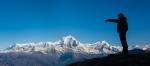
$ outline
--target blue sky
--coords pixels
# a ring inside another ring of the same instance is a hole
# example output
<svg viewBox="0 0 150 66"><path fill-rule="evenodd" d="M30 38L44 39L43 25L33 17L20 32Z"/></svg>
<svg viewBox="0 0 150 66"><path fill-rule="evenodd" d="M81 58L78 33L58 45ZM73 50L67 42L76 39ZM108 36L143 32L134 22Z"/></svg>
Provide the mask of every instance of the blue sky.
<svg viewBox="0 0 150 66"><path fill-rule="evenodd" d="M117 32L116 31L116 24L109 23L105 23L104 20L108 18L117 18L117 14L121 12L125 14L125 16L127 16L129 26L129 30L127 33L127 37L128 43L129 45L140 44L146 44L150 43L149 36L150 38L150 28L149 30L150 22L150 7L149 9L150 4L150 0L0 0L0 48L4 48L12 44L19 43L37 42L46 41L55 41L60 39L64 36L68 35L72 35L76 38L82 42L86 42L91 43L93 42L105 40L112 44L115 44L120 45L119 37Z"/></svg>

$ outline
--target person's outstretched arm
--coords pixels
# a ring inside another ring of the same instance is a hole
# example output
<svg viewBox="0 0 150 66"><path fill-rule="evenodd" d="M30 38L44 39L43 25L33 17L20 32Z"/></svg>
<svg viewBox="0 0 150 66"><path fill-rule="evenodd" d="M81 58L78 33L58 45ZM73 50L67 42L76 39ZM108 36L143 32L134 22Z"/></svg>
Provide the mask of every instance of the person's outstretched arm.
<svg viewBox="0 0 150 66"><path fill-rule="evenodd" d="M118 20L116 19L108 19L104 21L109 22L119 23L118 22Z"/></svg>

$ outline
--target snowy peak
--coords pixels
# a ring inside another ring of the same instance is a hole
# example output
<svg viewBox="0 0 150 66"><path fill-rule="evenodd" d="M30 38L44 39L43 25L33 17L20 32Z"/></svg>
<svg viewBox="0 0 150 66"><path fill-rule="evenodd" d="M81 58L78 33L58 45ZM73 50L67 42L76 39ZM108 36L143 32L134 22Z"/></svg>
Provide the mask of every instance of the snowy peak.
<svg viewBox="0 0 150 66"><path fill-rule="evenodd" d="M63 45L61 46L65 47L64 46L72 48L73 47L79 46L78 45L79 43L80 42L76 40L73 36L69 35L70 36L63 37Z"/></svg>

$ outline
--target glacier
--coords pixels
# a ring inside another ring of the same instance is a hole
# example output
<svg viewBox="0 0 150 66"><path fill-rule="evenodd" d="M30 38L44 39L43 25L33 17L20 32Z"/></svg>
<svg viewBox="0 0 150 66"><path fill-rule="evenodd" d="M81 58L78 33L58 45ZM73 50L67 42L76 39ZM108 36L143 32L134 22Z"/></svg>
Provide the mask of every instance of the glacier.
<svg viewBox="0 0 150 66"><path fill-rule="evenodd" d="M74 38L74 37L70 35L62 38L61 40L53 42L48 42L30 43L19 44L12 45L5 49L0 51L1 54L0 55L1 58L4 57L3 54L7 56L8 57L12 57L16 59L20 59L20 56L24 58L24 64L25 63L29 63L28 60L32 60L31 59L35 62L44 62L41 64L37 65L36 66L43 66L42 64L45 66L62 66L78 61L82 61L88 59L99 57L103 57L108 55L111 54L117 53L122 51L122 47L118 46L114 46L109 44L108 42L104 41L100 41L93 43L83 43ZM131 46L130 45L129 50L136 48L141 49L146 51L147 50L150 48L150 45L144 45L140 46L138 45L134 45L136 46ZM10 63L13 64L13 59L8 61L12 62ZM4 62L2 64L6 62L1 60L0 61L0 62ZM33 64L29 65L27 66L34 66ZM30 58L29 59L25 57L32 57ZM36 59L40 60L41 61L36 61L38 60ZM23 62L20 62L21 65ZM26 66L26 65L22 65L22 66ZM34 60L35 58L36 60Z"/></svg>

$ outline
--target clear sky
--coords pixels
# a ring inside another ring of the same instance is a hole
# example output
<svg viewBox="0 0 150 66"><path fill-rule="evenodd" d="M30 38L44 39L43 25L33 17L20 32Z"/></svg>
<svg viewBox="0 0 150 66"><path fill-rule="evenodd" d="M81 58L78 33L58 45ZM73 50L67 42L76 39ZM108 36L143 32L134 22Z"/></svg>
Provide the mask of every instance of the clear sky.
<svg viewBox="0 0 150 66"><path fill-rule="evenodd" d="M128 20L129 27L129 31L127 33L127 37L128 43L129 45L140 44L146 44L150 43L150 38L149 40L150 34L150 0L0 0L0 48L4 48L7 46L17 43L39 42L44 41L55 41L60 39L64 36L68 35L72 35L73 36L82 42L92 43L93 42L105 40L109 42L111 44L115 44L120 45L119 37L117 32L116 29L116 24L109 23L105 23L104 20L108 18L117 18L117 14L121 12L124 13Z"/></svg>

